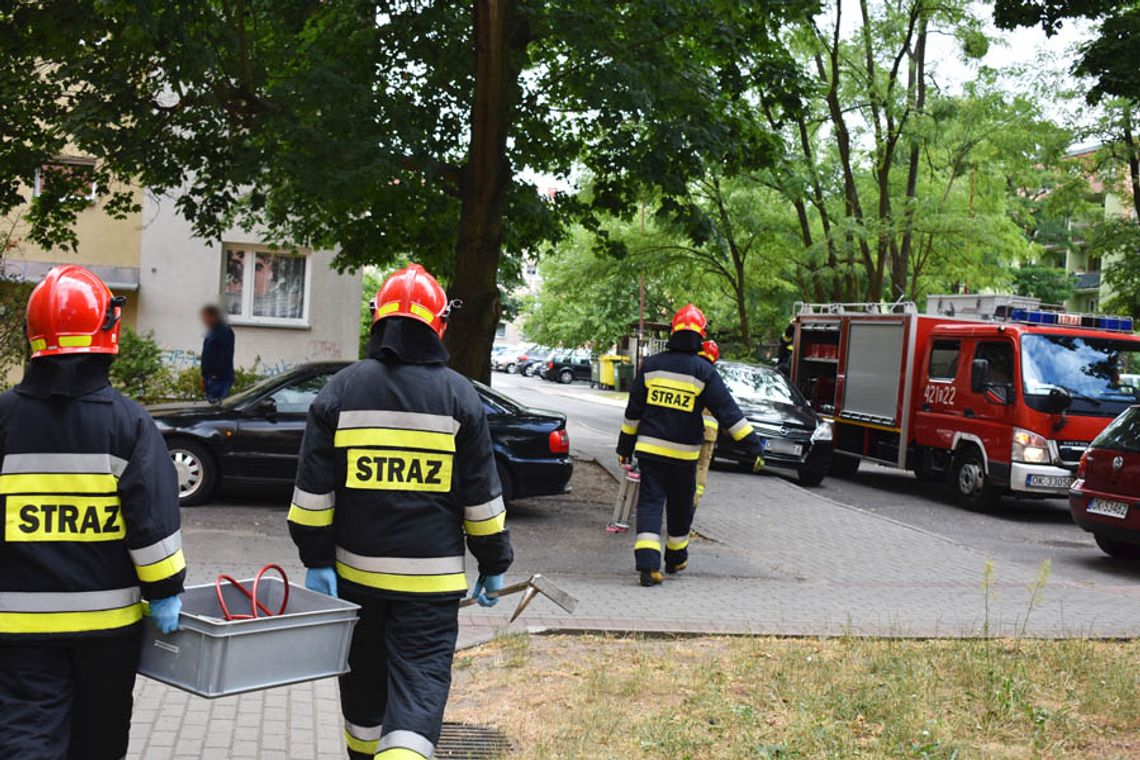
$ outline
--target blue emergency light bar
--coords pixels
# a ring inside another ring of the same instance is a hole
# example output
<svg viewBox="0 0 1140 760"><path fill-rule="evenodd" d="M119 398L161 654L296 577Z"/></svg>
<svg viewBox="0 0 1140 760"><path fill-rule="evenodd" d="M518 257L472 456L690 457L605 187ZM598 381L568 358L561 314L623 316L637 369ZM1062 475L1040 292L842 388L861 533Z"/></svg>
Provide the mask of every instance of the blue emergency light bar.
<svg viewBox="0 0 1140 760"><path fill-rule="evenodd" d="M1133 318L1125 316L1105 316L1036 310L1021 308L1013 308L1008 313L1008 320L1029 324L1069 327L1131 333L1133 329Z"/></svg>

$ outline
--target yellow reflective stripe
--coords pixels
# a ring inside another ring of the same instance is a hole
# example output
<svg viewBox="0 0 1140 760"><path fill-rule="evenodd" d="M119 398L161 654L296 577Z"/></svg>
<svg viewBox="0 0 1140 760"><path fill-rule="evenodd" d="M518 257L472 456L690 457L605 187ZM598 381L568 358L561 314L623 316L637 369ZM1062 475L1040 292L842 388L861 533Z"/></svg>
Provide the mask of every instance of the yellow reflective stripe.
<svg viewBox="0 0 1140 760"><path fill-rule="evenodd" d="M661 548L660 535L653 533L638 533L636 537L635 546L635 550L640 550L645 549L660 552Z"/></svg>
<svg viewBox="0 0 1140 760"><path fill-rule="evenodd" d="M735 441L739 441L752 434L754 430L750 423L746 420L742 420L730 427L728 431L733 439Z"/></svg>
<svg viewBox="0 0 1140 760"><path fill-rule="evenodd" d="M719 422L714 418L710 417L706 415L703 415L703 421L705 426L714 430L719 428Z"/></svg>
<svg viewBox="0 0 1140 760"><path fill-rule="evenodd" d="M288 513L287 521L295 524L313 527L325 527L333 524L335 510L331 508L319 510L311 510L300 507L296 504L292 504Z"/></svg>
<svg viewBox="0 0 1140 760"><path fill-rule="evenodd" d="M334 446L339 447L366 446L384 446L410 448L436 451L455 452L455 435L447 433L406 430L390 428L349 428L337 430L334 437Z"/></svg>
<svg viewBox="0 0 1140 760"><path fill-rule="evenodd" d="M375 755L379 745L379 739L368 740L360 739L354 736L346 730L345 733L345 739L347 747L354 752L371 755Z"/></svg>
<svg viewBox="0 0 1140 760"><path fill-rule="evenodd" d="M93 336L89 335L61 335L58 342L60 347L87 347L92 345L93 340Z"/></svg>
<svg viewBox="0 0 1140 760"><path fill-rule="evenodd" d="M671 458L688 461L696 461L700 454L699 450L684 450L655 444L647 443L643 439L638 441L635 446L635 450L641 452Z"/></svg>
<svg viewBox="0 0 1140 760"><path fill-rule="evenodd" d="M30 341L30 344L32 351L41 351L47 348L47 343L45 339L37 338Z"/></svg>
<svg viewBox="0 0 1140 760"><path fill-rule="evenodd" d="M666 542L666 546L668 549L677 551L685 549L689 544L689 540L688 536L681 538L669 536Z"/></svg>
<svg viewBox="0 0 1140 760"><path fill-rule="evenodd" d="M435 321L436 315L426 308L416 303L410 303L410 311L417 316L429 322Z"/></svg>
<svg viewBox="0 0 1140 760"><path fill-rule="evenodd" d="M677 390L695 394L700 394L702 387L694 383L674 379L654 378L646 381L647 388L657 388Z"/></svg>
<svg viewBox="0 0 1140 760"><path fill-rule="evenodd" d="M376 312L377 317L392 313L400 309L400 301L392 301L384 304L379 307Z"/></svg>
<svg viewBox="0 0 1140 760"><path fill-rule="evenodd" d="M506 512L502 512L491 518L480 521L464 520L464 529L467 535L474 536L480 536L491 535L502 532L505 527Z"/></svg>
<svg viewBox="0 0 1140 760"><path fill-rule="evenodd" d="M108 610L73 612L33 613L25 612L0 612L0 633L18 634L23 633L66 633L113 629L131 625L142 619L142 605L137 603L126 607Z"/></svg>
<svg viewBox="0 0 1140 760"><path fill-rule="evenodd" d="M413 750L402 748L391 748L379 752L374 756L375 760L427 760L425 756Z"/></svg>
<svg viewBox="0 0 1140 760"><path fill-rule="evenodd" d="M136 573L141 582L154 583L171 577L182 571L187 566L183 550L179 549L171 555L155 563L136 566Z"/></svg>
<svg viewBox="0 0 1140 760"><path fill-rule="evenodd" d="M673 327L673 332L684 330L689 330L701 333L704 329L701 325L694 323L679 323Z"/></svg>
<svg viewBox="0 0 1140 760"><path fill-rule="evenodd" d="M704 484L697 484L696 488L696 492L698 496L703 495L706 487Z"/></svg>
<svg viewBox="0 0 1140 760"><path fill-rule="evenodd" d="M49 493L96 493L100 494L117 492L117 480L113 474L87 473L21 473L19 474L0 474L0 494L36 493L40 494Z"/></svg>
<svg viewBox="0 0 1140 760"><path fill-rule="evenodd" d="M365 571L356 569L338 561L336 567L338 575L350 581L366 586L383 590L411 593L442 593L467 592L467 581L464 573L454 573L434 575L403 575Z"/></svg>
<svg viewBox="0 0 1140 760"><path fill-rule="evenodd" d="M636 435L638 428L631 426L627 424L623 423L621 426L621 432L628 435Z"/></svg>

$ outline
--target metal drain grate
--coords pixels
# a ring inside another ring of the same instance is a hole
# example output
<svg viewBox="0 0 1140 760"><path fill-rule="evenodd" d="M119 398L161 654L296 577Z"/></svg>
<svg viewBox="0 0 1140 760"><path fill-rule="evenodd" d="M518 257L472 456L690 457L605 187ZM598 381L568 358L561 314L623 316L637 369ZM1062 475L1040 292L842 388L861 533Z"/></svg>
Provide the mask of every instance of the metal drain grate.
<svg viewBox="0 0 1140 760"><path fill-rule="evenodd" d="M503 760L514 748L509 738L497 729L462 723L444 722L441 736L434 753L435 758L447 758L455 760Z"/></svg>

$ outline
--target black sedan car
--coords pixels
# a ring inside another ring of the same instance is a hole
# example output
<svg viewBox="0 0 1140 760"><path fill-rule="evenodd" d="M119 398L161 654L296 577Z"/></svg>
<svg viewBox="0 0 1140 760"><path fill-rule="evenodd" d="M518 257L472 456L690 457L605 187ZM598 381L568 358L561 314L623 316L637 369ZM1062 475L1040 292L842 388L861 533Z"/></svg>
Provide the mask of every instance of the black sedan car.
<svg viewBox="0 0 1140 760"><path fill-rule="evenodd" d="M722 378L743 412L764 441L766 465L773 468L795 470L802 485L819 485L829 470L832 451L832 424L819 417L799 391L780 373L769 368L722 360L716 366ZM744 463L750 459L741 446L722 432L717 443L714 457Z"/></svg>
<svg viewBox="0 0 1140 760"><path fill-rule="evenodd" d="M184 507L204 502L221 486L289 484L293 481L309 405L332 376L348 362L309 363L268 379L214 406L203 402L152 406L148 409L164 437L179 478L180 499ZM526 408L477 381L474 386L486 410L505 500L565 492L572 472L565 415Z"/></svg>

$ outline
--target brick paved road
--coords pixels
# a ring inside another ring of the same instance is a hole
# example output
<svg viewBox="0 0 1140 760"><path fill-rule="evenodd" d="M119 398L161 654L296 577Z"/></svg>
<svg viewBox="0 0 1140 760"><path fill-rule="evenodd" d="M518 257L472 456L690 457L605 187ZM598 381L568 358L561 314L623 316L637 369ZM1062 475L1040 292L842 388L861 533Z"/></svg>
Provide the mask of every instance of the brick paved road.
<svg viewBox="0 0 1140 760"><path fill-rule="evenodd" d="M575 494L515 504L510 517L518 558L512 577L543 571L581 599L577 614L570 618L540 599L516 626L645 631L760 633L819 635L861 634L906 636L977 635L987 628L996 634L1132 636L1140 629L1140 576L1121 572L1092 580L1068 571L1050 579L1040 602L1030 611L1028 588L1035 576L1035 565L972 548L949 538L832 501L773 476L716 471L695 523L703 537L694 542L691 570L655 589L641 589L632 570L632 537L605 534L613 486L597 468L593 479L582 480L590 466L581 466ZM207 703L143 679L140 683L131 758L329 758L342 756L335 685L328 681ZM208 581L220 569L248 575L267 560L282 561L298 580L302 575L284 525L285 491L273 500L236 499L184 512L186 543L194 582ZM609 460L612 442L605 433L607 415L621 415L618 408L594 402L589 415L572 425L575 451ZM470 642L505 624L511 607L505 602L493 611L463 611L464 641ZM561 406L557 388L534 386L544 406ZM994 567L988 618L982 578L988 560Z"/></svg>

